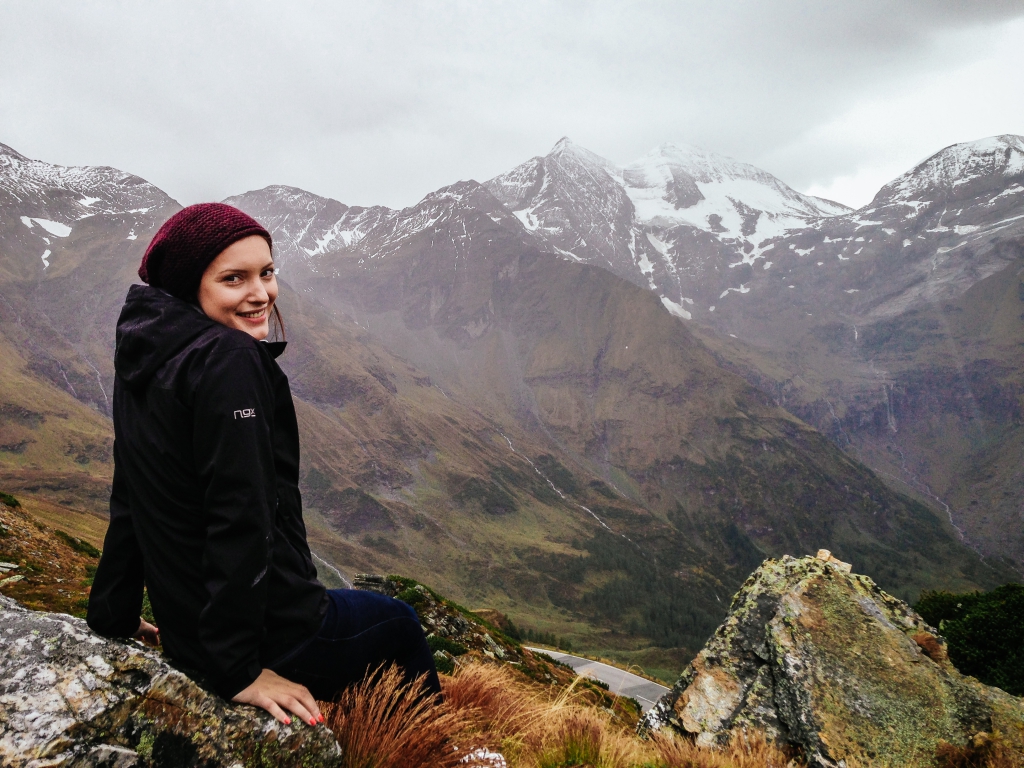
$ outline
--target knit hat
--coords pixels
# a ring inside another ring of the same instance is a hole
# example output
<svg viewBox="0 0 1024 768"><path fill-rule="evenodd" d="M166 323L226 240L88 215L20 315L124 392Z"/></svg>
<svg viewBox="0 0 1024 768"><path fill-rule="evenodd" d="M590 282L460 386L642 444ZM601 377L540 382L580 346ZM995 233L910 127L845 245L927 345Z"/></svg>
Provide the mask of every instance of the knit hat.
<svg viewBox="0 0 1024 768"><path fill-rule="evenodd" d="M272 238L268 231L254 219L235 207L221 203L203 203L186 207L167 220L157 232L147 249L138 271L139 277L147 284L160 288L177 297L190 302L195 301L202 275L211 262L226 248L235 242L251 235L261 235L272 247Z"/></svg>

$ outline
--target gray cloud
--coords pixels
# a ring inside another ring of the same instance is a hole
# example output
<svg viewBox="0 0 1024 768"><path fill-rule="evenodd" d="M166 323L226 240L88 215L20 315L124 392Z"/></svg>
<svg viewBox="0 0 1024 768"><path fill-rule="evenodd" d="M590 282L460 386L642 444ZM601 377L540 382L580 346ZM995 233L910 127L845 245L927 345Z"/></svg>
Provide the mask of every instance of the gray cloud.
<svg viewBox="0 0 1024 768"><path fill-rule="evenodd" d="M110 164L142 175L184 202L219 198L271 183L293 184L352 203L409 205L428 191L461 178L487 178L547 149L563 134L616 161L628 161L665 141L699 144L764 166L795 186L828 185L832 179L871 165L881 153L888 164L938 148L914 120L894 121L888 143L824 130L871 99L899 102L918 84L939 81L990 55L993 40L1024 16L1022 3L889 0L664 2L383 2L104 2L44 3L9 0L0 7L0 140L33 157L70 164ZM1019 121L990 132L1024 132ZM1008 106L1007 124L1022 115Z"/></svg>

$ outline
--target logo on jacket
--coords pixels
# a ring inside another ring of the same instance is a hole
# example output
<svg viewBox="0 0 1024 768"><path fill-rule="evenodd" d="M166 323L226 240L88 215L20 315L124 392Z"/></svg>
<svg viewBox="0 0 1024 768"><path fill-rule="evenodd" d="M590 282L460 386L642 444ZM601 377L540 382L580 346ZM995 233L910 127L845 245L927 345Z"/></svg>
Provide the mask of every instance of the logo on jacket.
<svg viewBox="0 0 1024 768"><path fill-rule="evenodd" d="M234 410L234 417L237 421L238 418L246 418L255 417L255 409L251 408Z"/></svg>

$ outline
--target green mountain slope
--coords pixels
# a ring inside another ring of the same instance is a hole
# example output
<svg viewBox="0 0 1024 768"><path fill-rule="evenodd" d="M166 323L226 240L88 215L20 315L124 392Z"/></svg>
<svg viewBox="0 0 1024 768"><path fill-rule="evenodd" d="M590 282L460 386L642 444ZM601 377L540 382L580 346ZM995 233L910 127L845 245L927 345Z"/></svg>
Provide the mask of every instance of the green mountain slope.
<svg viewBox="0 0 1024 768"><path fill-rule="evenodd" d="M575 646L627 653L656 646L640 660L671 666L700 646L721 619L729 596L763 556L831 549L898 595L913 597L923 588L965 590L1007 581L1005 568L978 559L940 515L883 485L877 477L717 361L707 348L651 294L598 268L570 263L532 248L518 222L482 186L468 182L440 192L374 227L353 249L291 261L280 277L290 347L280 360L293 385L303 442L302 483L311 543L327 580L342 583L325 562L350 576L356 571L399 572L432 584L465 604L498 608L526 627L571 638ZM111 389L114 322L146 241L177 205L152 191L146 213L82 213L79 198L55 193L31 203L7 197L0 202L0 341L10 352L1 364L4 444L24 448L0 453L0 479L12 490L47 495L65 505L100 511L110 476L110 430L106 398ZM58 241L22 218L66 223L71 232Z"/></svg>
<svg viewBox="0 0 1024 768"><path fill-rule="evenodd" d="M520 551L524 563L548 581L541 596L516 592L501 574L490 583L515 599L545 600L571 611L599 616L602 624L670 644L689 644L711 626L725 607L718 602L761 557L828 546L898 594L909 596L939 580L986 582L1006 577L1006 569L986 564L959 543L953 529L927 507L889 489L875 475L737 377L722 370L705 347L650 294L599 269L574 264L533 250L486 191L467 183L425 201L422 208L402 213L409 220L437 222L404 235L401 221L374 243L372 232L354 252L324 257L308 276L326 309L359 322L379 343L404 356L459 402L483 403L496 426L517 425L545 446L541 455L516 446L542 470L548 461L572 510L592 529L588 539L567 539L562 532L537 531L534 545ZM561 538L565 551L553 559L535 542ZM518 527L529 506L504 515L503 528ZM503 483L491 473L492 484L516 492L516 482ZM463 568L477 587L479 573Z"/></svg>
<svg viewBox="0 0 1024 768"><path fill-rule="evenodd" d="M1004 558L1019 572L1024 568L1024 476L1020 459L1024 454L1024 376L1020 365L1024 343L1024 262L1019 262L977 283L959 297L913 309L894 318L859 327L856 338L843 325L819 325L794 334L787 344L768 349L701 332L702 338L726 366L739 373L807 421L820 427L834 442L871 467L894 488L910 494L950 518L963 533L968 544L997 559Z"/></svg>

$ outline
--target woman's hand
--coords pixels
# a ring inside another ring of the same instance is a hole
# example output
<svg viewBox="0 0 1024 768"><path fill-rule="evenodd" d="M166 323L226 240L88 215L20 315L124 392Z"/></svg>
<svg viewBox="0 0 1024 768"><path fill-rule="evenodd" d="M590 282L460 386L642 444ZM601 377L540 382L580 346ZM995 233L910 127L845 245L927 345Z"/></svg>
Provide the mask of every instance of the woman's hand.
<svg viewBox="0 0 1024 768"><path fill-rule="evenodd" d="M234 697L232 701L256 706L265 709L283 724L290 725L292 720L281 707L285 708L312 726L324 721L315 700L307 689L280 676L271 670L264 668L257 679Z"/></svg>
<svg viewBox="0 0 1024 768"><path fill-rule="evenodd" d="M160 645L160 637L158 628L142 619L140 619L139 629L132 636L132 638L140 640L145 644L154 647Z"/></svg>

